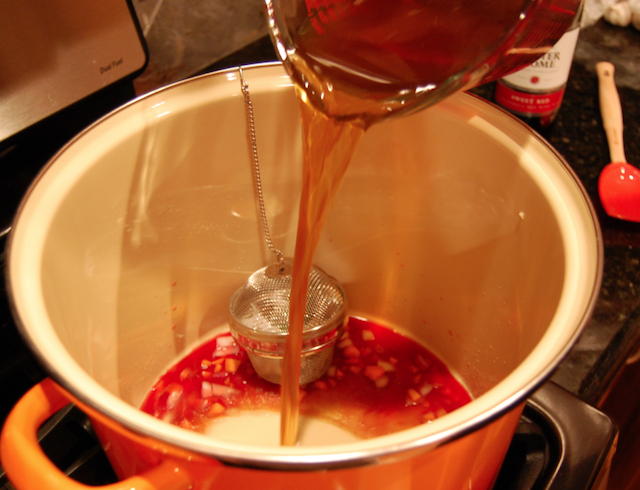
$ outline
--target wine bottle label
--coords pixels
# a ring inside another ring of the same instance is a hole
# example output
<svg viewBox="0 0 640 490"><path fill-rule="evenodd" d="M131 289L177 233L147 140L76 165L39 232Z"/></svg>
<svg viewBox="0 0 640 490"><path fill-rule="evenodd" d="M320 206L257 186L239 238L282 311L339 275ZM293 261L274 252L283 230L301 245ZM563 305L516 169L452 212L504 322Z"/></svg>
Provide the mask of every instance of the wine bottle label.
<svg viewBox="0 0 640 490"><path fill-rule="evenodd" d="M539 94L523 92L512 88L502 83L497 83L495 93L495 102L513 112L522 114L541 115L550 113L560 106L565 90L564 86L556 91Z"/></svg>
<svg viewBox="0 0 640 490"><path fill-rule="evenodd" d="M561 87L567 82L580 29L577 28L570 31L566 32L554 47L546 54L527 67L503 78L502 80L514 88L524 89L528 92L533 92L552 91Z"/></svg>

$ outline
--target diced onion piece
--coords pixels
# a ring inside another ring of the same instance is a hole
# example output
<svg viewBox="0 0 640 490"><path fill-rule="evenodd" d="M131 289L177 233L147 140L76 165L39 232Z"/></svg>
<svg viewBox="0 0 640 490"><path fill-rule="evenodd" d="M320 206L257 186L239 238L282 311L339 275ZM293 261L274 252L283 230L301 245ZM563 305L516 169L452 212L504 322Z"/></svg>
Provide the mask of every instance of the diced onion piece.
<svg viewBox="0 0 640 490"><path fill-rule="evenodd" d="M204 398L208 398L212 396L213 396L212 386L211 382L203 381L201 387L201 397Z"/></svg>
<svg viewBox="0 0 640 490"><path fill-rule="evenodd" d="M216 338L216 344L217 348L229 347L235 344L235 339L231 336L222 336Z"/></svg>
<svg viewBox="0 0 640 490"><path fill-rule="evenodd" d="M238 369L241 363L241 359L230 358L226 358L225 361L225 371L229 372L230 373L235 373Z"/></svg>
<svg viewBox="0 0 640 490"><path fill-rule="evenodd" d="M436 415L431 410L423 415L423 420L426 422L431 422L437 419Z"/></svg>
<svg viewBox="0 0 640 490"><path fill-rule="evenodd" d="M172 410L176 406L182 395L183 391L182 386L176 383L172 383L167 387L165 391L169 392L166 402L166 410Z"/></svg>
<svg viewBox="0 0 640 490"><path fill-rule="evenodd" d="M419 401L422 397L421 397L420 393L415 390L411 388L407 390L408 397L409 397L411 401L415 402Z"/></svg>
<svg viewBox="0 0 640 490"><path fill-rule="evenodd" d="M381 360L378 361L378 366L382 367L386 372L390 372L395 371L395 369L394 365L389 362Z"/></svg>
<svg viewBox="0 0 640 490"><path fill-rule="evenodd" d="M375 386L380 389L385 387L389 384L389 380L388 376L384 375L374 381Z"/></svg>
<svg viewBox="0 0 640 490"><path fill-rule="evenodd" d="M217 402L213 404L212 404L211 408L208 410L207 414L210 415L218 415L224 412L226 409L223 405Z"/></svg>
<svg viewBox="0 0 640 490"><path fill-rule="evenodd" d="M191 368L186 367L182 370L179 376L180 381L184 381L189 378L193 376L196 372Z"/></svg>
<svg viewBox="0 0 640 490"><path fill-rule="evenodd" d="M211 388L213 395L220 396L224 396L235 395L240 393L240 391L232 387L218 384L216 383L211 383Z"/></svg>
<svg viewBox="0 0 640 490"><path fill-rule="evenodd" d="M369 330L363 330L362 333L362 339L366 341L370 341L375 340L375 336L373 332Z"/></svg>
<svg viewBox="0 0 640 490"><path fill-rule="evenodd" d="M328 383L322 380L317 380L314 382L314 386L318 389L325 391L329 389Z"/></svg>
<svg viewBox="0 0 640 490"><path fill-rule="evenodd" d="M370 365L365 367L364 374L366 377L374 381L384 376L386 372L384 368L380 366L376 365Z"/></svg>
<svg viewBox="0 0 640 490"><path fill-rule="evenodd" d="M428 370L430 367L430 365L420 354L416 356L416 363L420 369L424 370Z"/></svg>
<svg viewBox="0 0 640 490"><path fill-rule="evenodd" d="M214 357L219 357L237 355L240 351L239 346L237 345L232 345L234 346L220 348L216 349L213 354Z"/></svg>
<svg viewBox="0 0 640 490"><path fill-rule="evenodd" d="M359 349L352 345L350 345L344 349L344 355L347 357L360 357L361 353L360 353Z"/></svg>
<svg viewBox="0 0 640 490"><path fill-rule="evenodd" d="M239 353L239 347L236 343L234 338L230 336L225 336L216 338L216 348L213 354L213 357L221 357L231 355L235 355Z"/></svg>
<svg viewBox="0 0 640 490"><path fill-rule="evenodd" d="M353 345L353 343L351 339L347 338L342 340L337 344L338 348L343 349Z"/></svg>
<svg viewBox="0 0 640 490"><path fill-rule="evenodd" d="M424 397L425 396L429 394L432 391L433 387L434 386L428 383L424 383L419 389L420 394Z"/></svg>
<svg viewBox="0 0 640 490"><path fill-rule="evenodd" d="M206 413L210 406L210 400L202 398L197 396L196 392L191 392L187 399L188 406L199 413Z"/></svg>

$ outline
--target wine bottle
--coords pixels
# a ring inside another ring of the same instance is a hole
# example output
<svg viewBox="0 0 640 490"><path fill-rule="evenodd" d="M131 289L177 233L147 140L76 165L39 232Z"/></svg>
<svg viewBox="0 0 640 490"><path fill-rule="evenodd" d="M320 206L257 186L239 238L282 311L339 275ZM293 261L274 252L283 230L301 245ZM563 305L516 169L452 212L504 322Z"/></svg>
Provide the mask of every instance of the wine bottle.
<svg viewBox="0 0 640 490"><path fill-rule="evenodd" d="M583 3L567 31L551 50L530 65L497 81L494 96L494 101L505 109L518 117L536 130L544 133L548 130L554 121L560 109L564 95L580 30L580 23Z"/></svg>

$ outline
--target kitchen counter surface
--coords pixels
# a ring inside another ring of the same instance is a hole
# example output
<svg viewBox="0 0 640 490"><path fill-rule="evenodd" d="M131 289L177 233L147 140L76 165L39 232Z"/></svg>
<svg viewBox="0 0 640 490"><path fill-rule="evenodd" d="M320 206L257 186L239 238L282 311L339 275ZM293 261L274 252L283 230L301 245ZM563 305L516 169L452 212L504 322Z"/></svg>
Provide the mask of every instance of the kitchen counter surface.
<svg viewBox="0 0 640 490"><path fill-rule="evenodd" d="M623 108L625 148L628 162L640 162L640 33L631 27L626 28L614 27L601 20L594 25L583 29L580 35L569 80L560 112L553 126L544 136L567 161L583 184L596 210L601 225L605 251L603 282L591 321L575 347L553 376L554 381L591 404L598 405L613 380L640 343L640 224L621 221L607 216L598 197L597 184L600 171L609 161L608 148L600 117L597 79L594 65L599 61L611 61L616 67L616 79ZM265 37L234 54L219 61L207 68L207 72L243 64L275 60L276 56L269 39ZM471 90L477 95L491 100L493 90L493 83Z"/></svg>
<svg viewBox="0 0 640 490"><path fill-rule="evenodd" d="M548 140L564 157L582 182L596 210L601 225L604 244L604 272L602 286L590 324L569 356L553 377L556 382L590 403L598 404L630 354L636 351L640 338L640 224L622 221L607 216L600 202L597 187L600 171L610 161L607 143L600 116L597 78L594 65L600 61L611 61L616 67L615 78L620 96L624 118L624 138L627 161L640 163L640 32L631 27L625 28L615 27L602 21L583 30L580 35L569 80L561 110L554 125L546 136Z"/></svg>

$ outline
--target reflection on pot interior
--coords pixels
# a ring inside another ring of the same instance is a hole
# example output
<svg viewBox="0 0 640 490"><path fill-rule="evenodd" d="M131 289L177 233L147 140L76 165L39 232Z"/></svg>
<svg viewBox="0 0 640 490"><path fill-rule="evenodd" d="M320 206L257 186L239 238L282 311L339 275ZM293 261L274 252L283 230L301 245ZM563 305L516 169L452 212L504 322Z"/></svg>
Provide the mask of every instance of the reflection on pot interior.
<svg viewBox="0 0 640 490"><path fill-rule="evenodd" d="M338 343L332 366L323 377L299 389L301 421L299 443L312 445L333 444L384 435L433 421L470 401L470 396L442 362L417 342L390 329L362 319L352 318ZM155 384L142 406L143 411L183 428L211 434L216 438L256 444L278 445L280 386L261 379L254 371L246 353L228 333L222 333L197 348L169 369Z"/></svg>

